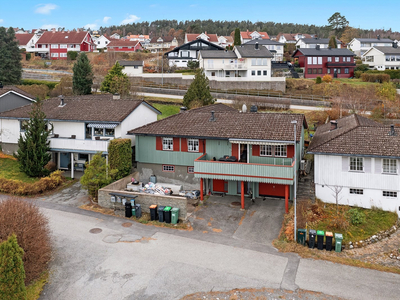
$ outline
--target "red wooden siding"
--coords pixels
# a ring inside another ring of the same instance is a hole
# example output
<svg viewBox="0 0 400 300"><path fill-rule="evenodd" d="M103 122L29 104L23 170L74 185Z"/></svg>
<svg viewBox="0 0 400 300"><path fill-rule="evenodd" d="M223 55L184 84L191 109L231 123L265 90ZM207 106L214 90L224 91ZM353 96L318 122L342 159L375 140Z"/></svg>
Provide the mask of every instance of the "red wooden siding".
<svg viewBox="0 0 400 300"><path fill-rule="evenodd" d="M253 145L252 148L252 156L260 156L260 146L258 145Z"/></svg>
<svg viewBox="0 0 400 300"><path fill-rule="evenodd" d="M288 145L287 148L287 157L290 158L294 157L294 146L292 145Z"/></svg>
<svg viewBox="0 0 400 300"><path fill-rule="evenodd" d="M188 152L188 150L187 139L185 138L181 138L181 152Z"/></svg>
<svg viewBox="0 0 400 300"><path fill-rule="evenodd" d="M206 140L199 140L199 151L200 153L204 153L205 152L205 148Z"/></svg>
<svg viewBox="0 0 400 300"><path fill-rule="evenodd" d="M239 158L238 157L238 144L232 144L232 154L230 155L237 157L235 158L241 159Z"/></svg>
<svg viewBox="0 0 400 300"><path fill-rule="evenodd" d="M262 196L270 196L281 197L285 197L285 185L275 184L263 183L259 183L259 195Z"/></svg>
<svg viewBox="0 0 400 300"><path fill-rule="evenodd" d="M156 150L161 150L163 149L162 144L162 137L156 137Z"/></svg>
<svg viewBox="0 0 400 300"><path fill-rule="evenodd" d="M226 185L224 180L213 179L213 191L218 192L225 192L225 193L229 191L225 190L225 186L228 186Z"/></svg>
<svg viewBox="0 0 400 300"><path fill-rule="evenodd" d="M173 138L173 151L179 151L180 149L180 144L179 146L180 139L178 138Z"/></svg>

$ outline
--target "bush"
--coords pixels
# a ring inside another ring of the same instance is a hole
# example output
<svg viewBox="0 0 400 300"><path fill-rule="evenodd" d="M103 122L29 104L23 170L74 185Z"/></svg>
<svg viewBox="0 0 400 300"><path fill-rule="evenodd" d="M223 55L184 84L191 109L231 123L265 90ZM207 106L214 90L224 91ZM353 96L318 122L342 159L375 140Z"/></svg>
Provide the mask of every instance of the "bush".
<svg viewBox="0 0 400 300"><path fill-rule="evenodd" d="M369 65L365 64L357 64L356 69L355 67L355 71L362 71L364 72L369 70Z"/></svg>
<svg viewBox="0 0 400 300"><path fill-rule="evenodd" d="M131 139L114 139L110 141L108 148L110 168L118 170L116 176L116 180L120 179L130 174L132 167L132 158Z"/></svg>
<svg viewBox="0 0 400 300"><path fill-rule="evenodd" d="M25 57L28 62L31 58L31 53L26 53L26 56Z"/></svg>
<svg viewBox="0 0 400 300"><path fill-rule="evenodd" d="M17 86L17 87L30 94L36 98L38 97L40 100L44 100L48 96L49 92L50 91L48 86L44 84L34 84L30 85L21 85Z"/></svg>
<svg viewBox="0 0 400 300"><path fill-rule="evenodd" d="M361 74L361 80L365 82L377 82L381 83L385 82L389 82L390 78L391 77L387 74L378 74L365 73Z"/></svg>
<svg viewBox="0 0 400 300"><path fill-rule="evenodd" d="M298 73L303 73L304 72L303 68L297 67L296 68L295 66L294 71Z"/></svg>
<svg viewBox="0 0 400 300"><path fill-rule="evenodd" d="M68 51L67 54L67 59L70 60L76 60L77 56L78 56L78 52L76 51Z"/></svg>
<svg viewBox="0 0 400 300"><path fill-rule="evenodd" d="M59 82L46 81L31 79L23 79L22 81L22 85L43 85L41 84L47 85L47 86L50 90L54 88L58 83Z"/></svg>
<svg viewBox="0 0 400 300"><path fill-rule="evenodd" d="M47 219L37 206L30 201L25 201L13 198L0 203L0 240L3 241L14 233L17 237L18 244L24 251L23 261L26 275L25 284L28 284L37 279L47 268L48 263L51 257L50 231Z"/></svg>
<svg viewBox="0 0 400 300"><path fill-rule="evenodd" d="M397 95L397 92L395 87L392 83L388 82L385 82L377 87L376 92L376 93L381 99L388 100L395 100Z"/></svg>
<svg viewBox="0 0 400 300"><path fill-rule="evenodd" d="M322 82L322 80L320 76L319 75L316 79L316 84L321 84Z"/></svg>
<svg viewBox="0 0 400 300"><path fill-rule="evenodd" d="M355 71L354 74L355 79L356 78L360 78L363 73L363 71Z"/></svg>
<svg viewBox="0 0 400 300"><path fill-rule="evenodd" d="M327 74L323 76L322 81L326 83L331 83L332 81L332 76L331 76Z"/></svg>
<svg viewBox="0 0 400 300"><path fill-rule="evenodd" d="M364 223L366 219L366 216L364 212L356 208L352 208L347 212L351 223L353 225L359 225Z"/></svg>

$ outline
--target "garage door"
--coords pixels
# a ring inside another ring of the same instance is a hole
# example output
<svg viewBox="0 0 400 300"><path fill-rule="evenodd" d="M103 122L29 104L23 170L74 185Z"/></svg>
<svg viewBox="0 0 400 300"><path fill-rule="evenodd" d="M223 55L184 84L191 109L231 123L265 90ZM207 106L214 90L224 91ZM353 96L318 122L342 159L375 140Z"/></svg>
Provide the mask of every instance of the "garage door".
<svg viewBox="0 0 400 300"><path fill-rule="evenodd" d="M275 184L263 183L259 183L259 195L262 196L284 197L285 197L285 185Z"/></svg>

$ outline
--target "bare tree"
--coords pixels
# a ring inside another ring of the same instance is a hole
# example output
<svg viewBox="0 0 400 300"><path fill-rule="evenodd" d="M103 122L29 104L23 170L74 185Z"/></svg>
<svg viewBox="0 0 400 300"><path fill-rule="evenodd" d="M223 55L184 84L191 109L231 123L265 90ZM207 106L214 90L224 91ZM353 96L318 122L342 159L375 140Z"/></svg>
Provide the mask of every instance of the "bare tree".
<svg viewBox="0 0 400 300"><path fill-rule="evenodd" d="M324 184L332 191L332 195L335 197L336 207L336 211L338 215L338 206L339 202L341 199L340 193L342 192L343 186L333 185L327 185L325 182Z"/></svg>

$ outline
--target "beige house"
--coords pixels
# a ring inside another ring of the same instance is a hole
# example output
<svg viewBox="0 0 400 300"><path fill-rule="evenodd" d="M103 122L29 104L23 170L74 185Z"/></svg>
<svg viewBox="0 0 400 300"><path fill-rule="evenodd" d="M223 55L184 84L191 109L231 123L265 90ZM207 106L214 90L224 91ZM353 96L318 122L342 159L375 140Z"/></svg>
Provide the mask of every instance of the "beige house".
<svg viewBox="0 0 400 300"><path fill-rule="evenodd" d="M376 46L371 48L363 54L361 58L364 64L368 64L370 68L378 70L395 69L400 69L400 49L397 44L398 43L393 43L392 47L382 47Z"/></svg>

